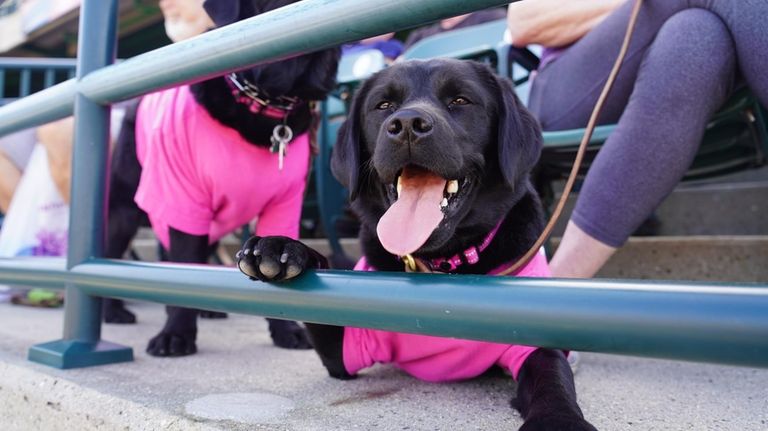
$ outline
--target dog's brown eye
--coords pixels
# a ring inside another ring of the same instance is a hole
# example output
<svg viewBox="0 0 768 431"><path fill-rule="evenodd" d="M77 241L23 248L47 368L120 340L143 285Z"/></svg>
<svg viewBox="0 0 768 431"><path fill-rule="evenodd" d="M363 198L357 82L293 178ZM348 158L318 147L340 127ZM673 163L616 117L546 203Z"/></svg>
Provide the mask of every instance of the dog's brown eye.
<svg viewBox="0 0 768 431"><path fill-rule="evenodd" d="M449 107L459 105L466 105L470 103L471 102L467 99L463 97L456 97L449 103Z"/></svg>
<svg viewBox="0 0 768 431"><path fill-rule="evenodd" d="M389 109L394 105L390 102L386 101L381 101L383 102L379 102L376 106L376 109L383 110Z"/></svg>

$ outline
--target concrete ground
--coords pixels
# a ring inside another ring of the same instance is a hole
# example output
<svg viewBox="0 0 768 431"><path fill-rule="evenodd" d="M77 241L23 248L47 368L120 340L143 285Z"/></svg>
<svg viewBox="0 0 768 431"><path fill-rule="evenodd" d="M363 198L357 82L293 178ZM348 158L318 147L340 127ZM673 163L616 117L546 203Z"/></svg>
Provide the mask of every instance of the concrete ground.
<svg viewBox="0 0 768 431"><path fill-rule="evenodd" d="M128 363L62 371L26 361L29 346L60 337L63 318L62 309L38 309L0 303L0 424L1 430L298 430L316 431L357 430L490 430L517 429L522 420L508 406L516 384L501 374L484 376L468 382L441 384L422 383L391 367L377 366L363 373L357 380L342 382L329 378L312 351L290 351L272 347L264 320L258 317L234 315L225 320L202 320L198 339L199 353L186 358L157 359L144 354L145 342L160 329L164 316L161 305L134 303L129 305L139 315L139 324L130 326L104 325L103 339L134 347L135 361ZM581 405L587 418L600 430L718 430L759 431L768 429L768 370L584 353L575 377Z"/></svg>
<svg viewBox="0 0 768 431"><path fill-rule="evenodd" d="M134 362L71 370L58 370L26 361L27 350L34 344L58 339L62 332L62 309L36 309L0 303L0 431L59 430L282 430L309 431L366 430L515 430L522 422L509 405L516 384L503 375L487 375L468 382L441 384L422 383L390 367L378 366L364 372L357 380L346 382L330 379L312 351L290 351L272 347L264 318L231 314L227 320L201 320L197 355L172 359L156 359L143 353L147 340L159 330L164 320L163 306L145 303L129 304L139 317L137 326L104 325L101 338L134 348ZM768 431L768 370L619 356L582 352L576 380L580 403L587 418L600 430L669 430ZM765 222L768 170L764 168L737 179L729 186L703 184L681 187L659 209L664 237L632 240L605 266L602 277L748 281L768 281L768 226ZM136 249L142 256L156 252L156 242L147 238ZM353 240L344 242L351 256L360 253Z"/></svg>

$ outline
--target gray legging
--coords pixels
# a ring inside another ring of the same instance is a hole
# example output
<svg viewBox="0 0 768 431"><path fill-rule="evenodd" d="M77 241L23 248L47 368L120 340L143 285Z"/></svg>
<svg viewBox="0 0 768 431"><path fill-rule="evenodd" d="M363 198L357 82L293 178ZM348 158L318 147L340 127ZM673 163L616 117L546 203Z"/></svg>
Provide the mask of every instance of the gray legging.
<svg viewBox="0 0 768 431"><path fill-rule="evenodd" d="M768 106L768 0L646 0L639 15L634 35L623 66L601 116L600 123L619 123L597 156L584 182L571 220L589 235L610 246L619 247L674 188L690 165L701 141L707 121L729 96L736 80L743 80L753 91L764 106ZM619 50L633 2L628 2L556 59L539 70L532 86L529 105L547 131L584 127Z"/></svg>

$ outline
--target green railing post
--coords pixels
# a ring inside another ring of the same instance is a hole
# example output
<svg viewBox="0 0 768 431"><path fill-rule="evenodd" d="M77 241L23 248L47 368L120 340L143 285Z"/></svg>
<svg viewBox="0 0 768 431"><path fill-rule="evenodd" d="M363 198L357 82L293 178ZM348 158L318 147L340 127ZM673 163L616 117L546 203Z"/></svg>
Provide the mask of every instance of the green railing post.
<svg viewBox="0 0 768 431"><path fill-rule="evenodd" d="M101 106L78 92L75 97L75 141L73 153L70 219L67 262L68 270L93 258L102 257L105 234L106 216L105 198L107 185L110 106ZM101 299L84 293L76 284L68 283L66 287L63 339L31 347L29 354L29 360L60 368L71 368L127 361L133 360L132 348L101 341ZM114 62L116 46L117 10L118 0L84 0L80 17L77 74L78 81L91 72Z"/></svg>

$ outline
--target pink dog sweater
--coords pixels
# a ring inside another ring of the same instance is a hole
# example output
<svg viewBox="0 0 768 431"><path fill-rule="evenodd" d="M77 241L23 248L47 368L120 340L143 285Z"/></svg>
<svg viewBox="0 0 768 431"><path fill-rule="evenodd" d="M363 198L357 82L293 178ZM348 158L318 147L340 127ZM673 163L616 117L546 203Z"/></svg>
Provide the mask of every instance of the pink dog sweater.
<svg viewBox="0 0 768 431"><path fill-rule="evenodd" d="M343 360L347 372L353 375L359 371L376 363L391 363L413 376L426 381L437 382L461 380L476 377L494 365L498 365L512 373L513 378L517 379L519 371L526 358L538 348L521 345L513 345L383 331L379 330L345 327L343 344ZM551 275L545 256L538 252L529 263L513 275L523 277L550 277ZM363 257L355 266L355 270L368 271L375 271ZM490 271L489 276L500 272L503 268Z"/></svg>
<svg viewBox="0 0 768 431"><path fill-rule="evenodd" d="M306 177L309 165L309 139L306 133L295 138L289 145L282 170L278 169L278 155L247 142L233 129L224 126L214 119L195 100L188 86L182 86L147 95L142 99L137 113L136 136L137 155L143 169L135 201L148 214L154 232L165 247L169 247L169 227L194 235L208 235L211 243L258 217L256 234L260 236L277 235L297 238Z"/></svg>

